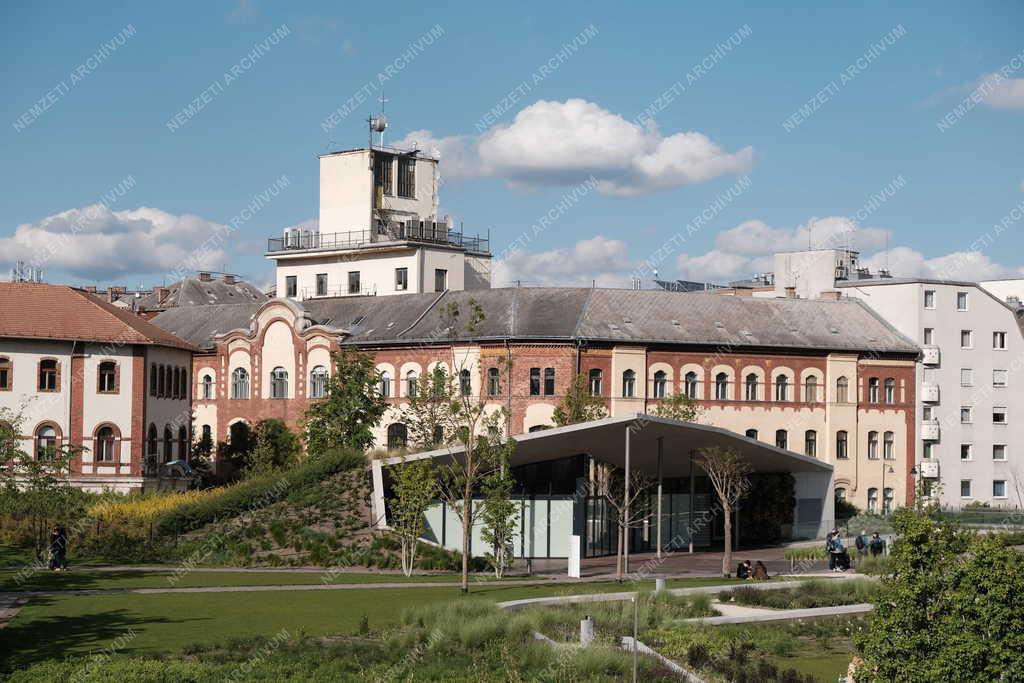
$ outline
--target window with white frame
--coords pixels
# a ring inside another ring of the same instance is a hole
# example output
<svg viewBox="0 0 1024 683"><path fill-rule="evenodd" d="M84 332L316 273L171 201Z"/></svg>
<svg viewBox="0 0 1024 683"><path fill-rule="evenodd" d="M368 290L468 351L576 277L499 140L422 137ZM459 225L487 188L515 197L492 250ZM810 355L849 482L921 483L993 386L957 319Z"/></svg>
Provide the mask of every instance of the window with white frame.
<svg viewBox="0 0 1024 683"><path fill-rule="evenodd" d="M622 375L622 396L625 398L631 398L635 397L635 391L636 373L632 370L625 370Z"/></svg>
<svg viewBox="0 0 1024 683"><path fill-rule="evenodd" d="M934 328L924 328L923 335L923 343L926 345L930 345L934 344Z"/></svg>
<svg viewBox="0 0 1024 683"><path fill-rule="evenodd" d="M784 449L788 449L788 435L787 430L781 429L776 430L776 437L775 444L777 448Z"/></svg>
<svg viewBox="0 0 1024 683"><path fill-rule="evenodd" d="M961 460L968 461L972 459L972 444L968 443L962 443L960 446L960 456Z"/></svg>
<svg viewBox="0 0 1024 683"><path fill-rule="evenodd" d="M653 382L653 397L657 399L665 398L667 389L667 374L663 371L660 370L654 373Z"/></svg>
<svg viewBox="0 0 1024 683"><path fill-rule="evenodd" d="M999 461L1005 461L1007 458L1007 444L993 444L992 451L992 459Z"/></svg>
<svg viewBox="0 0 1024 683"><path fill-rule="evenodd" d="M961 406L960 411L960 418L961 424L971 424L973 421L973 410L971 406Z"/></svg>
<svg viewBox="0 0 1024 683"><path fill-rule="evenodd" d="M836 435L836 459L848 459L848 433L844 430L839 430Z"/></svg>
<svg viewBox="0 0 1024 683"><path fill-rule="evenodd" d="M931 459L933 456L935 442L926 441L923 445L923 459Z"/></svg>
<svg viewBox="0 0 1024 683"><path fill-rule="evenodd" d="M203 400L213 400L213 379L211 375L205 374L202 379L201 386L202 396Z"/></svg>
<svg viewBox="0 0 1024 683"><path fill-rule="evenodd" d="M993 492L992 494L994 498L1007 498L1006 487L1006 480L993 480Z"/></svg>
<svg viewBox="0 0 1024 683"><path fill-rule="evenodd" d="M383 371L380 373L379 384L379 393L382 398L389 398L391 395L391 377L389 371Z"/></svg>
<svg viewBox="0 0 1024 683"><path fill-rule="evenodd" d="M879 378L875 377L869 378L868 387L868 401L871 403L879 403L879 393L880 383Z"/></svg>
<svg viewBox="0 0 1024 683"><path fill-rule="evenodd" d="M969 368L961 368L961 387L970 387L974 385L973 378L973 369Z"/></svg>
<svg viewBox="0 0 1024 683"><path fill-rule="evenodd" d="M727 400L728 396L728 375L724 372L720 372L716 374L715 383L715 400Z"/></svg>
<svg viewBox="0 0 1024 683"><path fill-rule="evenodd" d="M698 399L698 376L695 372L691 371L685 374L684 379L684 392L687 397L691 399Z"/></svg>
<svg viewBox="0 0 1024 683"><path fill-rule="evenodd" d="M878 459L878 431L869 431L867 437L867 455L868 459Z"/></svg>
<svg viewBox="0 0 1024 683"><path fill-rule="evenodd" d="M929 309L935 309L935 290L924 290L924 308Z"/></svg>
<svg viewBox="0 0 1024 683"><path fill-rule="evenodd" d="M321 398L326 397L328 380L328 370L323 366L315 366L311 372L310 381L310 387L309 394L310 398Z"/></svg>
<svg viewBox="0 0 1024 683"><path fill-rule="evenodd" d="M270 378L271 384L271 399L284 399L288 398L288 371L281 367L277 367L272 370Z"/></svg>
<svg viewBox="0 0 1024 683"><path fill-rule="evenodd" d="M973 334L971 330L961 330L960 336L961 342L961 348L965 349L969 349L973 347Z"/></svg>
<svg viewBox="0 0 1024 683"><path fill-rule="evenodd" d="M249 376L248 371L243 368L236 368L232 374L232 399L239 400L244 400L249 398Z"/></svg>
<svg viewBox="0 0 1024 683"><path fill-rule="evenodd" d="M805 381L804 398L805 402L817 402L818 398L818 389L817 378L814 376L808 376Z"/></svg>
<svg viewBox="0 0 1024 683"><path fill-rule="evenodd" d="M867 505L868 511L873 513L877 512L878 504L878 488L869 488L867 494Z"/></svg>
<svg viewBox="0 0 1024 683"><path fill-rule="evenodd" d="M895 378L886 378L884 381L884 402L887 404L891 404L895 403Z"/></svg>
<svg viewBox="0 0 1024 683"><path fill-rule="evenodd" d="M933 419L934 414L934 410L933 406L928 405L924 405L922 408L922 419L925 421L929 421Z"/></svg>
<svg viewBox="0 0 1024 683"><path fill-rule="evenodd" d="M758 376L754 373L749 373L745 379L745 400L750 401L754 401L758 400Z"/></svg>
<svg viewBox="0 0 1024 683"><path fill-rule="evenodd" d="M883 490L883 506L882 510L883 514L888 514L893 511L894 497L894 489L890 487L885 487Z"/></svg>
<svg viewBox="0 0 1024 683"><path fill-rule="evenodd" d="M960 290L957 294L957 311L964 311L968 310L968 293Z"/></svg>
<svg viewBox="0 0 1024 683"><path fill-rule="evenodd" d="M789 387L788 382L788 377L783 374L776 375L775 388L775 400L784 402L789 400L788 391Z"/></svg>
<svg viewBox="0 0 1024 683"><path fill-rule="evenodd" d="M962 498L967 498L971 497L971 480L960 480L960 494Z"/></svg>
<svg viewBox="0 0 1024 683"><path fill-rule="evenodd" d="M993 350L1006 350L1006 337L1007 333L1004 331L993 331Z"/></svg>
<svg viewBox="0 0 1024 683"><path fill-rule="evenodd" d="M890 460L895 459L895 445L894 432L890 431L885 431L883 435L883 459Z"/></svg>
<svg viewBox="0 0 1024 683"><path fill-rule="evenodd" d="M1007 408L1004 406L994 406L992 410L992 419L994 424L1007 424L1008 420Z"/></svg>

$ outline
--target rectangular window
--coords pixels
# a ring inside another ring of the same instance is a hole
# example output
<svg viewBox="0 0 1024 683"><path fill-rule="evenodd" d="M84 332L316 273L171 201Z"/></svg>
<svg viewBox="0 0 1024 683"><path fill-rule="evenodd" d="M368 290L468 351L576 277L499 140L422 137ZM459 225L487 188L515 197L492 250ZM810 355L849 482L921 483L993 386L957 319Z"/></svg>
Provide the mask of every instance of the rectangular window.
<svg viewBox="0 0 1024 683"><path fill-rule="evenodd" d="M348 273L348 294L357 294L361 292L360 283L360 271L352 271Z"/></svg>
<svg viewBox="0 0 1024 683"><path fill-rule="evenodd" d="M555 368L544 368L544 396L553 396L555 392Z"/></svg>
<svg viewBox="0 0 1024 683"><path fill-rule="evenodd" d="M444 292L448 287L447 279L448 271L445 269L435 269L435 281L434 292Z"/></svg>
<svg viewBox="0 0 1024 683"><path fill-rule="evenodd" d="M11 367L9 359L5 358L0 358L0 390L11 390Z"/></svg>
<svg viewBox="0 0 1024 683"><path fill-rule="evenodd" d="M297 276L292 275L290 276L286 276L285 283L285 287L286 291L285 296L289 298L293 298L297 297Z"/></svg>
<svg viewBox="0 0 1024 683"><path fill-rule="evenodd" d="M924 308L929 309L935 309L935 290L924 290Z"/></svg>
<svg viewBox="0 0 1024 683"><path fill-rule="evenodd" d="M393 156L376 152L374 155L375 162L374 175L374 182L376 187L382 188L383 193L387 195L393 195L393 189L392 173L393 165Z"/></svg>
<svg viewBox="0 0 1024 683"><path fill-rule="evenodd" d="M993 460L1001 461L1005 461L1007 453L1007 448L1006 444L993 444L992 455Z"/></svg>
<svg viewBox="0 0 1024 683"><path fill-rule="evenodd" d="M320 273L316 275L316 296L327 296L327 273Z"/></svg>
<svg viewBox="0 0 1024 683"><path fill-rule="evenodd" d="M968 310L968 292L957 292L957 311L964 311Z"/></svg>
<svg viewBox="0 0 1024 683"><path fill-rule="evenodd" d="M926 345L930 345L934 344L934 328L924 328L923 339L923 343Z"/></svg>
<svg viewBox="0 0 1024 683"><path fill-rule="evenodd" d="M416 160L409 156L403 156L399 158L398 169L398 196L402 197L411 198L415 198L415 180Z"/></svg>
<svg viewBox="0 0 1024 683"><path fill-rule="evenodd" d="M396 291L404 291L408 289L408 268L403 267L395 269L395 287Z"/></svg>
<svg viewBox="0 0 1024 683"><path fill-rule="evenodd" d="M994 424L1007 424L1008 418L1007 408L1002 406L993 406L992 419Z"/></svg>
<svg viewBox="0 0 1024 683"><path fill-rule="evenodd" d="M1008 371L1004 369L995 369L993 372L993 380L992 382L994 387L1006 387L1008 380Z"/></svg>
<svg viewBox="0 0 1024 683"><path fill-rule="evenodd" d="M973 370L969 368L961 368L961 387L969 387L973 386Z"/></svg>
<svg viewBox="0 0 1024 683"><path fill-rule="evenodd" d="M541 388L540 368L531 368L530 370L529 389L530 396L539 396Z"/></svg>
<svg viewBox="0 0 1024 683"><path fill-rule="evenodd" d="M962 498L967 498L971 497L971 480L961 480L960 485L960 493Z"/></svg>
<svg viewBox="0 0 1024 683"><path fill-rule="evenodd" d="M922 407L922 416L924 421L929 421L933 419L933 406L927 405Z"/></svg>
<svg viewBox="0 0 1024 683"><path fill-rule="evenodd" d="M1006 350L1006 331L993 331L993 350Z"/></svg>
<svg viewBox="0 0 1024 683"><path fill-rule="evenodd" d="M961 347L964 349L969 349L973 347L973 334L971 330L961 330L960 339L961 337Z"/></svg>
<svg viewBox="0 0 1024 683"><path fill-rule="evenodd" d="M961 424L972 424L972 415L973 411L971 406L962 406L960 410L960 414Z"/></svg>
<svg viewBox="0 0 1024 683"><path fill-rule="evenodd" d="M960 454L961 460L972 460L972 444L966 443L962 443L960 446Z"/></svg>
<svg viewBox="0 0 1024 683"><path fill-rule="evenodd" d="M923 459L931 459L933 456L934 442L925 442L923 445Z"/></svg>
<svg viewBox="0 0 1024 683"><path fill-rule="evenodd" d="M1006 489L1006 480L994 480L993 483L993 494L992 494L994 498L1007 498Z"/></svg>

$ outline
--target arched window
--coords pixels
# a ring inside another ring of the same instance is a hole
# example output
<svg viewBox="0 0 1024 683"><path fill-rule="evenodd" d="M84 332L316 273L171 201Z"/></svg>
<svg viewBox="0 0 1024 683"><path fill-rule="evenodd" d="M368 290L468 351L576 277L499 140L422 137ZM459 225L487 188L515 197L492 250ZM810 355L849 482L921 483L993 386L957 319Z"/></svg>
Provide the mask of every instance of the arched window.
<svg viewBox="0 0 1024 683"><path fill-rule="evenodd" d="M38 378L38 390L42 392L53 392L58 390L57 374L58 372L58 364L56 360L50 359L39 361Z"/></svg>
<svg viewBox="0 0 1024 683"><path fill-rule="evenodd" d="M212 375L206 374L202 377L201 384L202 388L201 390L203 400L211 400L214 398L213 391L214 385Z"/></svg>
<svg viewBox="0 0 1024 683"><path fill-rule="evenodd" d="M469 370L464 368L459 373L459 387L460 395L464 397L470 396L472 392L472 387L471 374Z"/></svg>
<svg viewBox="0 0 1024 683"><path fill-rule="evenodd" d="M867 508L869 512L876 513L878 510L878 488L869 488L867 492Z"/></svg>
<svg viewBox="0 0 1024 683"><path fill-rule="evenodd" d="M715 378L715 400L728 400L728 375L724 372L719 372Z"/></svg>
<svg viewBox="0 0 1024 683"><path fill-rule="evenodd" d="M778 429L780 430L776 430L775 443L776 447L783 449L788 449L788 435L787 431L783 429Z"/></svg>
<svg viewBox="0 0 1024 683"><path fill-rule="evenodd" d="M35 435L35 452L38 459L51 457L56 453L58 436L55 427L48 425L43 425L38 428Z"/></svg>
<svg viewBox="0 0 1024 683"><path fill-rule="evenodd" d="M149 391L151 397L158 397L158 369L155 364L150 366L150 393Z"/></svg>
<svg viewBox="0 0 1024 683"><path fill-rule="evenodd" d="M109 426L103 426L96 432L94 440L95 460L98 462L115 462L117 459L115 451L116 443L114 430Z"/></svg>
<svg viewBox="0 0 1024 683"><path fill-rule="evenodd" d="M884 402L887 404L891 404L895 403L895 380L892 378L887 378L884 382Z"/></svg>
<svg viewBox="0 0 1024 683"><path fill-rule="evenodd" d="M868 450L867 455L868 459L878 459L878 431L869 431L867 436L868 444L867 446Z"/></svg>
<svg viewBox="0 0 1024 683"><path fill-rule="evenodd" d="M311 372L310 379L310 398L322 398L326 396L328 379L328 372L326 368L322 366L315 366Z"/></svg>
<svg viewBox="0 0 1024 683"><path fill-rule="evenodd" d="M148 430L147 441L147 451L148 455L156 456L158 453L158 432L155 424L151 424Z"/></svg>
<svg viewBox="0 0 1024 683"><path fill-rule="evenodd" d="M10 390L12 387L12 369L10 359L6 357L0 357L0 391Z"/></svg>
<svg viewBox="0 0 1024 683"><path fill-rule="evenodd" d="M589 370L588 376L589 384L589 392L591 396L598 396L602 395L603 374L602 369L594 368Z"/></svg>
<svg viewBox="0 0 1024 683"><path fill-rule="evenodd" d="M173 442L174 440L173 433L169 425L166 425L163 434L164 441L163 448L163 462L170 462L173 457Z"/></svg>
<svg viewBox="0 0 1024 683"><path fill-rule="evenodd" d="M844 376L840 376L836 382L836 403L848 403L848 379Z"/></svg>
<svg viewBox="0 0 1024 683"><path fill-rule="evenodd" d="M893 511L894 495L894 489L887 487L883 489L883 501L882 514L889 514Z"/></svg>
<svg viewBox="0 0 1024 683"><path fill-rule="evenodd" d="M411 370L406 373L406 395L409 397L416 397L418 392L419 378L418 374L415 370Z"/></svg>
<svg viewBox="0 0 1024 683"><path fill-rule="evenodd" d="M284 399L288 398L288 373L283 367L275 367L271 373L271 399Z"/></svg>
<svg viewBox="0 0 1024 683"><path fill-rule="evenodd" d="M817 378L814 376L807 376L805 383L805 387L804 398L805 402L817 402L818 398L817 395L818 391Z"/></svg>
<svg viewBox="0 0 1024 683"><path fill-rule="evenodd" d="M757 440L758 436L758 429L747 429L745 433L746 437Z"/></svg>
<svg viewBox="0 0 1024 683"><path fill-rule="evenodd" d="M202 425L202 442L205 444L212 444L212 429L210 425Z"/></svg>
<svg viewBox="0 0 1024 683"><path fill-rule="evenodd" d="M816 457L816 447L817 435L815 430L807 430L805 433L805 455L812 457Z"/></svg>
<svg viewBox="0 0 1024 683"><path fill-rule="evenodd" d="M249 397L249 374L247 370L243 368L236 368L232 373L232 399L241 400L247 400Z"/></svg>
<svg viewBox="0 0 1024 683"><path fill-rule="evenodd" d="M660 370L654 373L653 384L653 397L658 399L665 398L667 386L667 377L665 372Z"/></svg>
<svg viewBox="0 0 1024 683"><path fill-rule="evenodd" d="M756 373L749 373L745 379L745 400L750 401L758 401L758 377Z"/></svg>
<svg viewBox="0 0 1024 683"><path fill-rule="evenodd" d="M844 487L837 487L834 491L834 497L837 502L846 502L847 491Z"/></svg>
<svg viewBox="0 0 1024 683"><path fill-rule="evenodd" d="M836 435L836 459L848 459L848 433L844 430L839 430Z"/></svg>
<svg viewBox="0 0 1024 683"><path fill-rule="evenodd" d="M789 401L788 392L788 377L783 374L776 375L775 388L775 401Z"/></svg>
<svg viewBox="0 0 1024 683"><path fill-rule="evenodd" d="M488 369L488 395L494 397L500 395L501 392L499 368L493 367Z"/></svg>
<svg viewBox="0 0 1024 683"><path fill-rule="evenodd" d="M406 426L401 423L391 423L387 429L387 446L388 450L392 450L406 447L408 439L407 430Z"/></svg>
<svg viewBox="0 0 1024 683"><path fill-rule="evenodd" d="M388 398L391 396L391 378L389 372L385 371L381 371L379 381L379 392L381 397Z"/></svg>
<svg viewBox="0 0 1024 683"><path fill-rule="evenodd" d="M162 398L165 396L165 385L166 375L164 371L164 366L160 365L157 370L158 374L158 382L157 397Z"/></svg>
<svg viewBox="0 0 1024 683"><path fill-rule="evenodd" d="M879 393L880 383L878 377L873 377L869 379L868 386L868 403L879 403Z"/></svg>
<svg viewBox="0 0 1024 683"><path fill-rule="evenodd" d="M187 448L189 443L188 430L184 425L180 425L178 431L178 460L187 461Z"/></svg>
<svg viewBox="0 0 1024 683"><path fill-rule="evenodd" d="M116 364L112 361L103 361L98 365L97 380L97 393L113 393L117 391L116 380Z"/></svg>
<svg viewBox="0 0 1024 683"><path fill-rule="evenodd" d="M894 432L890 431L885 431L883 437L883 458L887 460L891 460L895 458L894 445Z"/></svg>
<svg viewBox="0 0 1024 683"><path fill-rule="evenodd" d="M623 372L622 379L622 396L625 398L631 398L635 396L635 372L632 370L627 370Z"/></svg>
<svg viewBox="0 0 1024 683"><path fill-rule="evenodd" d="M697 399L698 395L698 375L693 371L685 373L684 380L684 392L687 397L691 399Z"/></svg>

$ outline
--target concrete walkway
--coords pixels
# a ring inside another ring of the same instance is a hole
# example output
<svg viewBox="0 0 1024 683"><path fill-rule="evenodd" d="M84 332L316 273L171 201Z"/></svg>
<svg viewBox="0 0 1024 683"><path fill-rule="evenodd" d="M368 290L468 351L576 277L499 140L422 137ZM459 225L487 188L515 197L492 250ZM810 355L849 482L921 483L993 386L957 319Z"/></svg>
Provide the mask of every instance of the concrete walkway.
<svg viewBox="0 0 1024 683"><path fill-rule="evenodd" d="M867 613L873 610L873 605L869 603L813 608L781 610L749 607L716 603L712 606L723 614L721 616L696 618L685 620L689 622L710 625L739 624L761 622L784 621L799 619L860 614Z"/></svg>

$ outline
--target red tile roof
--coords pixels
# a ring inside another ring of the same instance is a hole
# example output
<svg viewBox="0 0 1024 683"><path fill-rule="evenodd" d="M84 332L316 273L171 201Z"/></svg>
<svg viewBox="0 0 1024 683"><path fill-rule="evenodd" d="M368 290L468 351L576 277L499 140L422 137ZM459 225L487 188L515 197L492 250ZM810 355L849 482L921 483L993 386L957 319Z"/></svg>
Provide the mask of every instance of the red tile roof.
<svg viewBox="0 0 1024 683"><path fill-rule="evenodd" d="M71 340L164 346L189 350L196 350L191 344L132 313L99 300L82 290L62 285L17 282L13 283L0 283L0 338L21 338Z"/></svg>

